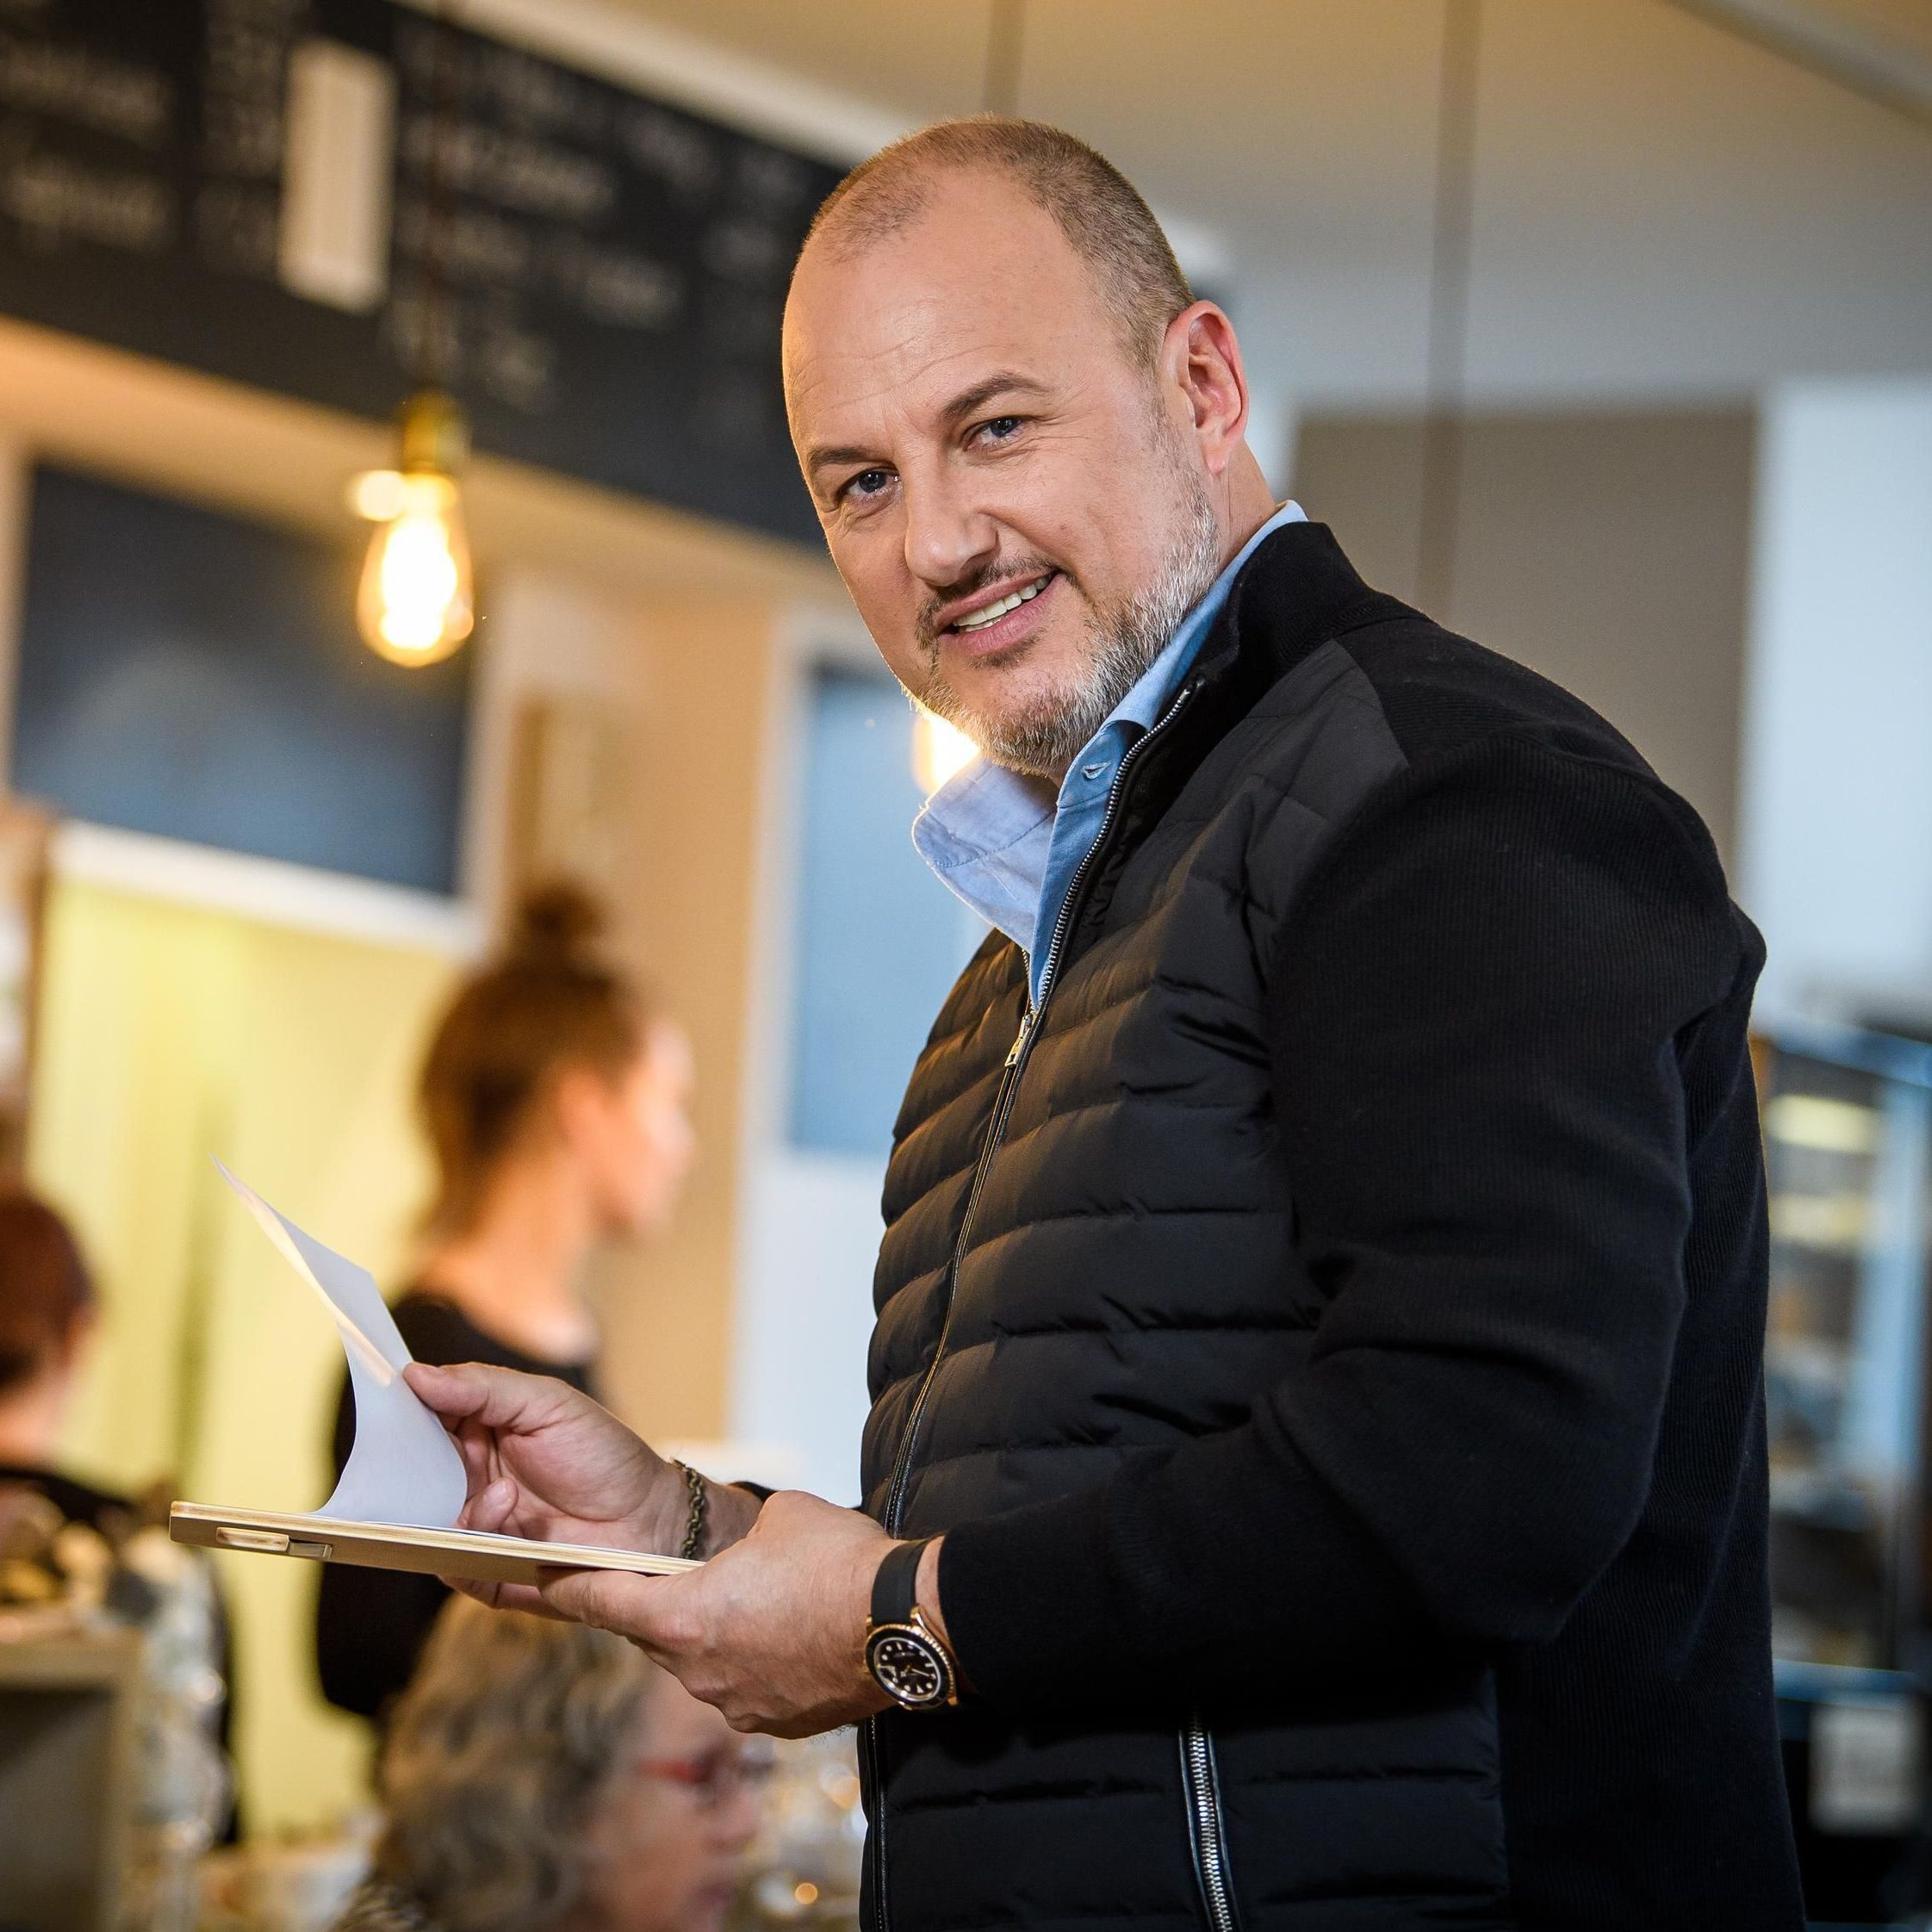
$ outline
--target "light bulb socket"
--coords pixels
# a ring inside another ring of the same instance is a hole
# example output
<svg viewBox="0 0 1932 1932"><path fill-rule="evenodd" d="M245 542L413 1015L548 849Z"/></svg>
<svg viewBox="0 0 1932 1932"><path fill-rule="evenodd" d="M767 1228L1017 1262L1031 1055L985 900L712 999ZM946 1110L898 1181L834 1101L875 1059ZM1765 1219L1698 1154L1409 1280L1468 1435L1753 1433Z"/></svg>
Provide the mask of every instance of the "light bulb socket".
<svg viewBox="0 0 1932 1932"><path fill-rule="evenodd" d="M411 396L398 411L399 467L404 473L432 471L452 475L466 461L470 449L468 420L457 400L443 391L424 390Z"/></svg>

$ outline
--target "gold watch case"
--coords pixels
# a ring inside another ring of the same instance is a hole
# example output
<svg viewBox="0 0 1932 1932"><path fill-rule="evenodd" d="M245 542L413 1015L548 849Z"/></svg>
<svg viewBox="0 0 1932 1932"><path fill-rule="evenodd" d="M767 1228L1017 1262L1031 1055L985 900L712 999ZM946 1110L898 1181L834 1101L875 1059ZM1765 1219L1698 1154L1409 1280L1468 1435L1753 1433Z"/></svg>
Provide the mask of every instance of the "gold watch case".
<svg viewBox="0 0 1932 1932"><path fill-rule="evenodd" d="M870 1626L863 1652L867 1670L882 1691L902 1709L920 1712L954 1706L959 1703L957 1669L945 1644L927 1624L922 1611L915 1607L907 1620Z"/></svg>

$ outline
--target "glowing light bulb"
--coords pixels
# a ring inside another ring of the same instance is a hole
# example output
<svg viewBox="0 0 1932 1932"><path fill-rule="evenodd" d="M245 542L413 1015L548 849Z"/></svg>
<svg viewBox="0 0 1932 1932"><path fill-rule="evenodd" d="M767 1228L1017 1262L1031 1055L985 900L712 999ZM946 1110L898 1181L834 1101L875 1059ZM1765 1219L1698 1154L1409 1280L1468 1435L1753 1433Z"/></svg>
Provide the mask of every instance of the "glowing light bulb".
<svg viewBox="0 0 1932 1932"><path fill-rule="evenodd" d="M912 758L914 777L928 797L935 793L979 755L979 748L960 729L931 711L920 708L916 711Z"/></svg>
<svg viewBox="0 0 1932 1932"><path fill-rule="evenodd" d="M402 466L397 470L370 471L352 480L350 488L351 507L376 524L363 570L357 599L358 628L369 647L393 662L419 667L441 661L459 648L474 627L474 590L470 556L454 473L468 443L460 413L447 398L426 392L407 405L401 419Z"/></svg>

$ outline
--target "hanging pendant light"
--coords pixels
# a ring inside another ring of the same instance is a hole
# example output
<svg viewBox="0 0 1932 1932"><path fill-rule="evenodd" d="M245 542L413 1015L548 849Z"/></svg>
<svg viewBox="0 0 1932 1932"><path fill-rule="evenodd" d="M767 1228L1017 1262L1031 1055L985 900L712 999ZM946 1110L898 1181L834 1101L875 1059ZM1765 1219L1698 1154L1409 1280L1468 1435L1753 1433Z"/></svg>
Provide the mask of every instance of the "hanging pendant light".
<svg viewBox="0 0 1932 1932"><path fill-rule="evenodd" d="M369 647L393 662L414 666L433 664L457 651L474 626L474 588L469 550L462 512L458 475L469 447L466 419L451 396L427 388L412 396L399 413L399 459L396 469L363 472L350 486L351 506L376 525L361 576L357 610L359 631Z"/></svg>
<svg viewBox="0 0 1932 1932"><path fill-rule="evenodd" d="M469 451L469 426L461 407L445 388L454 355L448 336L449 245L452 211L446 152L457 104L457 47L445 1L434 10L435 53L415 363L416 389L397 413L397 468L364 472L351 480L348 494L352 511L376 525L361 575L356 610L359 631L370 648L392 662L413 667L431 665L452 655L471 633L475 621L473 575L457 479Z"/></svg>

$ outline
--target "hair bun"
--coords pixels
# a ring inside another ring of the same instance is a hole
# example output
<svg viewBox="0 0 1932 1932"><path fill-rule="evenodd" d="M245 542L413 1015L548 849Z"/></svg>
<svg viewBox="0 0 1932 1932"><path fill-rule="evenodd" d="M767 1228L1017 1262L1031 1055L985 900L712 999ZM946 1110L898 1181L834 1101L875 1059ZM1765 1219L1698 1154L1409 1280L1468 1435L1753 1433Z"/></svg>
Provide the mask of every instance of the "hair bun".
<svg viewBox="0 0 1932 1932"><path fill-rule="evenodd" d="M606 916L601 903L583 887L563 879L544 883L526 891L518 906L509 949L514 957L572 960L587 954L606 929Z"/></svg>

